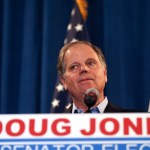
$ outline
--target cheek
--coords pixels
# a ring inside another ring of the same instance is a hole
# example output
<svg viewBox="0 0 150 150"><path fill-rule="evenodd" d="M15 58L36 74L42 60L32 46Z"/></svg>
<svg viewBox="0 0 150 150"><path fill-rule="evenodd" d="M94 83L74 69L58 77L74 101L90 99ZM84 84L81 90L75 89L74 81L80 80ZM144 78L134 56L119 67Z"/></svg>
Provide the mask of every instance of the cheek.
<svg viewBox="0 0 150 150"><path fill-rule="evenodd" d="M107 75L105 71L99 71L99 73L98 71L96 75L95 73L95 78L96 76L97 81L103 81L107 82Z"/></svg>
<svg viewBox="0 0 150 150"><path fill-rule="evenodd" d="M75 84L73 83L77 80L76 79L75 75L70 74L66 74L65 77L65 82L67 86L69 86L73 84Z"/></svg>

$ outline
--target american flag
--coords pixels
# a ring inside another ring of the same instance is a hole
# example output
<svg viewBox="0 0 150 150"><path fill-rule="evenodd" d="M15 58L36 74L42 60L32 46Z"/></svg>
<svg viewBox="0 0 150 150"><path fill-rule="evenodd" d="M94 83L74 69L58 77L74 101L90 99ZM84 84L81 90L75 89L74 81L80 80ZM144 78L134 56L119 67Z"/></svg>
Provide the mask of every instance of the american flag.
<svg viewBox="0 0 150 150"><path fill-rule="evenodd" d="M73 8L71 14L71 19L68 25L67 30L67 35L65 41L64 39L64 44L66 44L69 42L79 40L89 41L89 38L85 22L86 21L87 13L87 2L84 0L76 0ZM64 112L65 108L69 107L71 105L71 101L68 92L64 90L63 86L60 82L59 77L57 77L56 87L55 90L53 99L51 103L50 113L59 113Z"/></svg>

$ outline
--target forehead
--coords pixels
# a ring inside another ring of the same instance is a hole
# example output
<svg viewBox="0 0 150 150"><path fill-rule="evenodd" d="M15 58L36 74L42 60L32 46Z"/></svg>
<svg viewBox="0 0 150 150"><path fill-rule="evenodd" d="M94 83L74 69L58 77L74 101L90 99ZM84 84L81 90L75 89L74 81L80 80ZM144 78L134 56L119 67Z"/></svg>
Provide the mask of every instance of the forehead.
<svg viewBox="0 0 150 150"><path fill-rule="evenodd" d="M94 51L91 46L88 45L84 43L77 43L75 44L70 46L67 50L67 51L71 50L70 51L73 49L79 50L90 49L93 51Z"/></svg>
<svg viewBox="0 0 150 150"><path fill-rule="evenodd" d="M65 60L70 59L80 58L83 57L81 58L85 57L83 58L90 57L98 58L97 54L92 47L86 44L82 43L78 43L78 44L73 45L66 50L65 56L64 58Z"/></svg>

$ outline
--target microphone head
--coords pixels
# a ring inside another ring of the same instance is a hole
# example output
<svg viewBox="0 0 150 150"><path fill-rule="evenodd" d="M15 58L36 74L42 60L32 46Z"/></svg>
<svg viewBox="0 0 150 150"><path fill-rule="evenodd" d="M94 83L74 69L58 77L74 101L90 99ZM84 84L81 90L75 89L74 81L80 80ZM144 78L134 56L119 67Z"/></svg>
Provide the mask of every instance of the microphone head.
<svg viewBox="0 0 150 150"><path fill-rule="evenodd" d="M88 108L90 108L96 104L98 97L99 99L100 94L97 89L93 88L89 88L91 89L86 90L84 100L84 102Z"/></svg>

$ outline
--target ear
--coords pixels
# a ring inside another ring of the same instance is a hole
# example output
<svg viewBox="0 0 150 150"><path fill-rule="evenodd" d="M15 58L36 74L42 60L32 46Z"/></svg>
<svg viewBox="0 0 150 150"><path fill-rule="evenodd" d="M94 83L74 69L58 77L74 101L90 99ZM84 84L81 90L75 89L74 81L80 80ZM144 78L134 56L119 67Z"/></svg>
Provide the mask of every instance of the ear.
<svg viewBox="0 0 150 150"><path fill-rule="evenodd" d="M67 90L66 80L62 77L60 77L60 80L62 84L63 85L65 90Z"/></svg>

